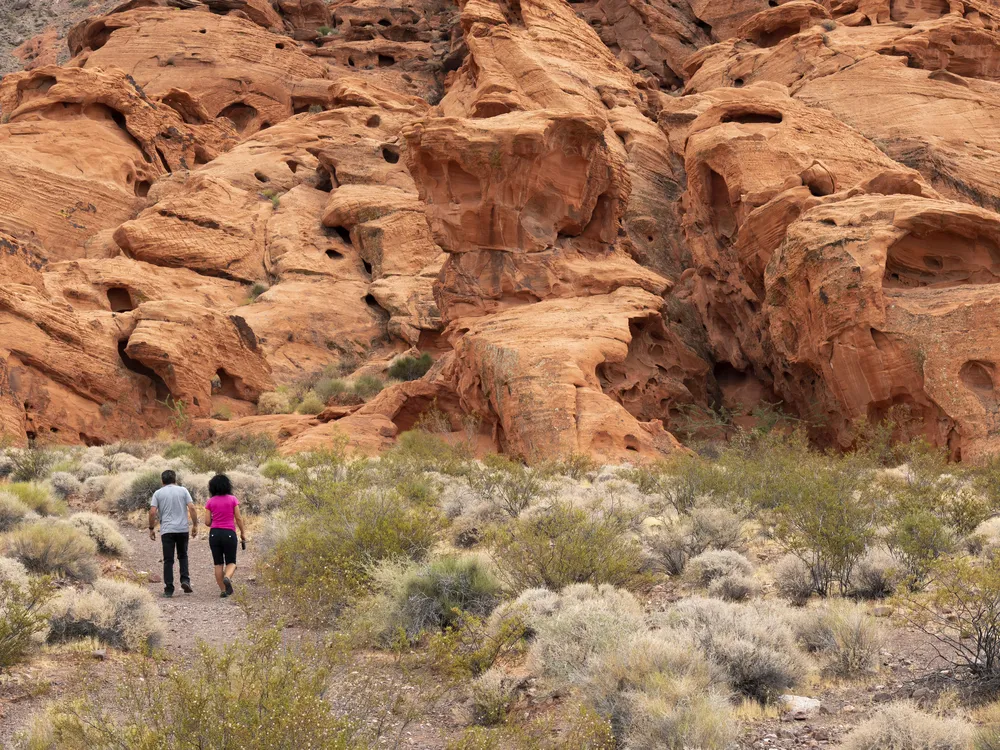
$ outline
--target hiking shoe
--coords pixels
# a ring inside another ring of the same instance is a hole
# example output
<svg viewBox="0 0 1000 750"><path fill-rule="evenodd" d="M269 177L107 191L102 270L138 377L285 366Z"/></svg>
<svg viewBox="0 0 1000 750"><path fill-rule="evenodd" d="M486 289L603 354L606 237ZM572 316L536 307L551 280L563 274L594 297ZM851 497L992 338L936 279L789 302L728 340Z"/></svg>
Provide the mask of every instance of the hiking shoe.
<svg viewBox="0 0 1000 750"><path fill-rule="evenodd" d="M226 591L225 592L227 596L231 596L234 592L233 587L231 581L229 577L224 577L223 581L225 586Z"/></svg>
<svg viewBox="0 0 1000 750"><path fill-rule="evenodd" d="M181 585L182 590L187 594L193 593L193 589L190 583L186 582L182 582Z"/></svg>
<svg viewBox="0 0 1000 750"><path fill-rule="evenodd" d="M220 593L220 598L226 598L230 595L225 591Z"/></svg>
<svg viewBox="0 0 1000 750"><path fill-rule="evenodd" d="M167 590L165 589L162 595L165 598L171 598L175 592L171 589Z"/></svg>

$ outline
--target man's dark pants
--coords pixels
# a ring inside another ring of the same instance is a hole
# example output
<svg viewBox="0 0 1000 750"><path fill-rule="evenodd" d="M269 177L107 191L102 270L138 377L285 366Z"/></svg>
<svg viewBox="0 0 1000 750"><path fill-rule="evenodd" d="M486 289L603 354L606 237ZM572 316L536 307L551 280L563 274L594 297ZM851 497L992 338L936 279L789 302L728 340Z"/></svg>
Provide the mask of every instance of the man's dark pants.
<svg viewBox="0 0 1000 750"><path fill-rule="evenodd" d="M161 534L163 557L163 580L165 592L174 592L174 578L173 571L175 547L179 563L181 584L190 583L188 560L188 548L189 536L187 532Z"/></svg>

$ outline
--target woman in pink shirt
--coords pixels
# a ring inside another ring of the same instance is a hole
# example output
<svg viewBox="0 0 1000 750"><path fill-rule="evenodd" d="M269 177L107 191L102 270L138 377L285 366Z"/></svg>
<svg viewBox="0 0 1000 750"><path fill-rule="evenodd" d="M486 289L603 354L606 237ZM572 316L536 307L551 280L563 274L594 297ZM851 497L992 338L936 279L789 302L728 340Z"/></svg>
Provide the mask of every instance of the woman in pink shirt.
<svg viewBox="0 0 1000 750"><path fill-rule="evenodd" d="M211 496L206 503L204 523L210 527L209 542L215 567L215 577L221 592L221 599L233 595L232 578L236 570L237 540L235 528L239 528L241 544L245 550L245 532L237 498L232 495L232 483L226 475L218 474L210 480L208 487Z"/></svg>

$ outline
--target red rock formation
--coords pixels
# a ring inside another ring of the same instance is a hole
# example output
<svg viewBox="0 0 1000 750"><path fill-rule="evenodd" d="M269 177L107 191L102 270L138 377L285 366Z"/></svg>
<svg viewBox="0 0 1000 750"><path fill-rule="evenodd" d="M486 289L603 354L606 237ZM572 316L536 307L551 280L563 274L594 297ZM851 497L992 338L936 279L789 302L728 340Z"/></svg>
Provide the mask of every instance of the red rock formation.
<svg viewBox="0 0 1000 750"><path fill-rule="evenodd" d="M451 438L537 460L582 451L610 461L651 458L679 448L669 430L689 427L686 412L722 407L745 418L760 401L775 402L809 423L816 440L847 447L857 419L880 419L896 406L910 410L905 429L972 458L998 449L994 292L1000 273L1000 43L1000 11L979 0L704 0L466 1L407 4L297 0L133 0L77 25L68 36L72 62L6 77L0 85L0 327L0 424L10 435L96 443L152 431L171 422L169 406L184 402L202 437L234 430L268 431L290 451L320 448L342 433L358 451L381 451L432 407L450 424ZM373 374L410 347L434 352L437 362L423 380L392 385L368 404L309 415L255 415L258 395L352 358Z"/></svg>

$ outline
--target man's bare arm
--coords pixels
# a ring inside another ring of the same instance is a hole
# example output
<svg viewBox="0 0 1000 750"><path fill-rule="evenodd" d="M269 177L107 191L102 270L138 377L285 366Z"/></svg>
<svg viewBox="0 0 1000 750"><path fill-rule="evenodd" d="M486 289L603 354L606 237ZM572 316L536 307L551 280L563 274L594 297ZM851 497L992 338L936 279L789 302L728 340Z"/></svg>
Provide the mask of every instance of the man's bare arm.
<svg viewBox="0 0 1000 750"><path fill-rule="evenodd" d="M192 538L196 538L198 531L199 521L196 506L191 502L188 507L189 516L192 524L191 535Z"/></svg>
<svg viewBox="0 0 1000 750"><path fill-rule="evenodd" d="M157 515L157 511L156 507L150 506L148 517L149 523L148 522L150 539L155 540L155 527Z"/></svg>

